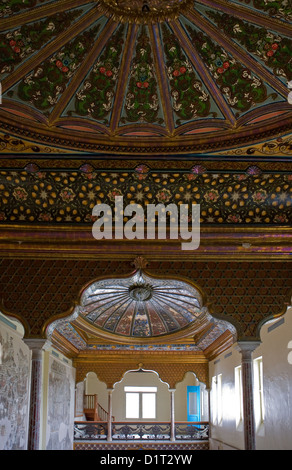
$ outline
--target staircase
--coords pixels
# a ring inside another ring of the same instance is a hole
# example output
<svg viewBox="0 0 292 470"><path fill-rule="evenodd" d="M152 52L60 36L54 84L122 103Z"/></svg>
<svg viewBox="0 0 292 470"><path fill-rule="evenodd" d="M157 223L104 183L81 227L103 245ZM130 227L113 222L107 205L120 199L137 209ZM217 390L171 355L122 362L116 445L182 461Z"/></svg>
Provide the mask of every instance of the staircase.
<svg viewBox="0 0 292 470"><path fill-rule="evenodd" d="M86 418L86 421L107 421L108 419L108 413L98 402L98 398L97 394L92 394L94 395L84 395L84 414ZM111 419L114 420L114 418Z"/></svg>

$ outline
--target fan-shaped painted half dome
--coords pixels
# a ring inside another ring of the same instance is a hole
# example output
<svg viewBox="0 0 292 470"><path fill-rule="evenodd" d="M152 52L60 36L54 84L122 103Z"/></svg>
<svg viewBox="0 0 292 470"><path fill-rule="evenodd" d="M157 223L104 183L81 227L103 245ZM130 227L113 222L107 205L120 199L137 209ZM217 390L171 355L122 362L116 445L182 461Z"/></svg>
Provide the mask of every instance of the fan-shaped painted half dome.
<svg viewBox="0 0 292 470"><path fill-rule="evenodd" d="M109 279L95 282L88 287L82 295L79 310L79 315L98 328L107 332L133 338L147 338L174 333L196 322L200 325L200 320L205 314L203 306L202 296L199 291L192 286L181 281L165 279L156 279L138 271L132 277L117 279Z"/></svg>
<svg viewBox="0 0 292 470"><path fill-rule="evenodd" d="M283 135L291 129L291 106L288 102L288 83L292 79L291 58L291 4L284 0L275 2L259 0L167 0L99 1L77 0L7 0L0 8L0 78L3 92L0 118L3 128L15 135L64 148L86 151L157 153L162 152L184 152L222 149Z"/></svg>

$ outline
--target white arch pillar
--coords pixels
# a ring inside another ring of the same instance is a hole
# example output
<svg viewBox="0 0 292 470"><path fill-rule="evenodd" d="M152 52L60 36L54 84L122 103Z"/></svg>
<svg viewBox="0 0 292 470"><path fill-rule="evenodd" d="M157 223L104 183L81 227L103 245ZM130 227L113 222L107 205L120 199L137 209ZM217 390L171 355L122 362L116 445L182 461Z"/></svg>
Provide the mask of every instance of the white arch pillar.
<svg viewBox="0 0 292 470"><path fill-rule="evenodd" d="M40 450L41 424L42 386L42 365L43 357L42 352L46 342L44 339L24 339L25 344L29 347L32 352L31 363L31 380L30 403L29 428L28 439L28 450Z"/></svg>
<svg viewBox="0 0 292 470"><path fill-rule="evenodd" d="M259 345L261 341L242 341L237 343L238 349L241 353L242 359L242 383L243 405L243 414L244 436L245 450L255 450L256 446L255 439L255 425L254 402L253 373L253 363L252 358L253 352Z"/></svg>
<svg viewBox="0 0 292 470"><path fill-rule="evenodd" d="M171 403L170 416L171 420L170 439L171 441L175 441L175 402L174 397L175 389L169 389L170 393L171 400L170 405Z"/></svg>

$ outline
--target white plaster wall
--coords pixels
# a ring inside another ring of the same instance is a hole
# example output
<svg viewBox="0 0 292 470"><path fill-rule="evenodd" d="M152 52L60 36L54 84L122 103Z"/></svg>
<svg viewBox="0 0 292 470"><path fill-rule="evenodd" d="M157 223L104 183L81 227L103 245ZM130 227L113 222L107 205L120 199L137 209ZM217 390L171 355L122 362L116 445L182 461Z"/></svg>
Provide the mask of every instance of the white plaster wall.
<svg viewBox="0 0 292 470"><path fill-rule="evenodd" d="M114 388L112 400L113 406L113 414L115 417L116 421L124 421L126 418L126 408L124 386L157 386L157 415L156 421L170 421L170 394L168 385L161 381L156 373L152 372L141 373L129 372L125 374L125 375L122 381L116 384Z"/></svg>
<svg viewBox="0 0 292 470"><path fill-rule="evenodd" d="M288 354L292 352L292 308L290 307L284 316L263 326L261 330L261 345L253 352L253 359L262 356L263 360L263 382L265 413L264 425L257 429L256 438L256 446L258 450L264 449L277 450L292 450L292 354ZM236 428L235 409L235 391L234 368L241 364L241 354L233 347L210 363L210 384L213 376L222 374L223 418L221 425L211 425L211 449L244 449L243 431L242 427ZM211 391L211 402L212 400L212 389Z"/></svg>
<svg viewBox="0 0 292 470"><path fill-rule="evenodd" d="M125 399L124 386L130 385L133 386L156 386L158 390L157 395L157 421L170 421L170 394L168 385L162 382L156 373L135 373L127 372L124 377L123 380L115 385L112 397L113 411L113 415L116 421L125 421ZM205 392L205 385L200 383L197 379L194 373L188 372L185 376L182 382L177 384L175 394L175 420L180 421L187 421L187 385L201 385L201 392L203 396L203 407L201 421L208 420L208 401L207 392ZM108 411L108 392L105 384L98 379L95 373L91 372L87 374L85 390L85 394L97 394L99 402L104 409Z"/></svg>

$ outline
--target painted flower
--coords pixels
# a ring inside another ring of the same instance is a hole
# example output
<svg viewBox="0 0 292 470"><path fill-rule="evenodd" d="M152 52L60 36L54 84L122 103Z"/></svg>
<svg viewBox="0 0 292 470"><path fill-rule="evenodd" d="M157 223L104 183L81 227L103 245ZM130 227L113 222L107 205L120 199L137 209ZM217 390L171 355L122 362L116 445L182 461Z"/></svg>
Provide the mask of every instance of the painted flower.
<svg viewBox="0 0 292 470"><path fill-rule="evenodd" d="M110 77L114 74L113 73L111 70L107 70L106 72L106 76L109 77Z"/></svg>
<svg viewBox="0 0 292 470"><path fill-rule="evenodd" d="M249 177L245 174L238 174L240 175L236 175L235 177L238 181L242 181L247 179Z"/></svg>
<svg viewBox="0 0 292 470"><path fill-rule="evenodd" d="M171 195L170 191L166 189L163 189L159 191L158 192L156 195L157 200L162 203L164 202L168 202L170 200L171 196Z"/></svg>
<svg viewBox="0 0 292 470"><path fill-rule="evenodd" d="M117 188L113 188L108 194L109 199L112 201L116 200L115 199L115 197L122 196L122 194L121 190Z"/></svg>
<svg viewBox="0 0 292 470"><path fill-rule="evenodd" d="M274 55L274 51L273 50L269 50L267 53L268 58L269 57L272 57Z"/></svg>
<svg viewBox="0 0 292 470"><path fill-rule="evenodd" d="M149 168L145 165L141 164L135 168L135 174L136 178L140 180L144 180L148 176Z"/></svg>
<svg viewBox="0 0 292 470"><path fill-rule="evenodd" d="M41 213L38 218L38 220L42 221L43 222L51 222L53 220L51 215L48 213Z"/></svg>
<svg viewBox="0 0 292 470"><path fill-rule="evenodd" d="M227 61L226 60L223 64L223 68L226 69L228 69L230 67L230 63Z"/></svg>
<svg viewBox="0 0 292 470"><path fill-rule="evenodd" d="M252 197L255 203L261 203L265 201L267 197L267 194L265 190L259 190L254 193L253 193Z"/></svg>
<svg viewBox="0 0 292 470"><path fill-rule="evenodd" d="M249 167L246 172L247 172L247 174L251 175L256 176L260 175L262 172L262 170L258 167L254 165L253 165Z"/></svg>
<svg viewBox="0 0 292 470"><path fill-rule="evenodd" d="M273 50L277 50L279 46L277 43L273 43L271 47L272 47Z"/></svg>
<svg viewBox="0 0 292 470"><path fill-rule="evenodd" d="M60 196L64 202L70 202L75 198L75 194L68 186L61 191Z"/></svg>
<svg viewBox="0 0 292 470"><path fill-rule="evenodd" d="M216 59L215 64L217 67L222 67L223 63L221 59Z"/></svg>
<svg viewBox="0 0 292 470"><path fill-rule="evenodd" d="M225 72L225 69L223 67L219 67L217 70L217 72L221 74Z"/></svg>
<svg viewBox="0 0 292 470"><path fill-rule="evenodd" d="M179 72L180 74L179 69L178 71L177 69L173 71L173 76L177 77L178 75L179 77Z"/></svg>
<svg viewBox="0 0 292 470"><path fill-rule="evenodd" d="M27 199L28 195L28 194L24 188L18 187L14 189L13 194L14 198L20 201L25 201Z"/></svg>
<svg viewBox="0 0 292 470"><path fill-rule="evenodd" d="M239 223L241 222L241 218L237 215L229 214L228 219L227 217L227 222L232 223Z"/></svg>
<svg viewBox="0 0 292 470"><path fill-rule="evenodd" d="M179 70L181 74L184 74L186 72L186 68L183 66L181 66Z"/></svg>
<svg viewBox="0 0 292 470"><path fill-rule="evenodd" d="M201 165L196 165L191 169L192 173L198 174L202 174L206 172L207 171L206 168Z"/></svg>
<svg viewBox="0 0 292 470"><path fill-rule="evenodd" d="M204 198L206 201L207 202L216 202L218 200L219 196L218 191L213 189L211 189L211 190L204 194Z"/></svg>
<svg viewBox="0 0 292 470"><path fill-rule="evenodd" d="M274 218L275 219L273 219L275 223L287 223L288 221L287 217L286 216L286 215L277 214Z"/></svg>

